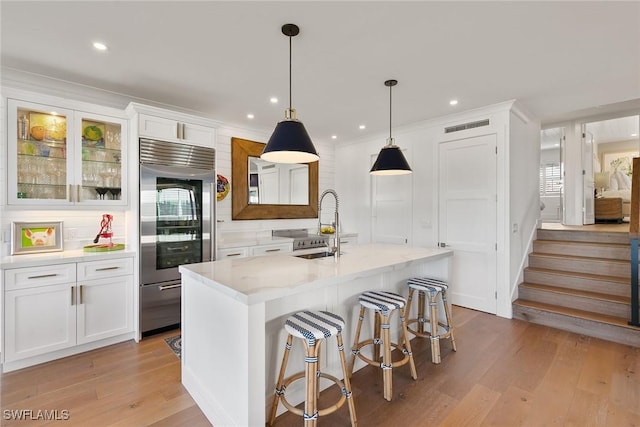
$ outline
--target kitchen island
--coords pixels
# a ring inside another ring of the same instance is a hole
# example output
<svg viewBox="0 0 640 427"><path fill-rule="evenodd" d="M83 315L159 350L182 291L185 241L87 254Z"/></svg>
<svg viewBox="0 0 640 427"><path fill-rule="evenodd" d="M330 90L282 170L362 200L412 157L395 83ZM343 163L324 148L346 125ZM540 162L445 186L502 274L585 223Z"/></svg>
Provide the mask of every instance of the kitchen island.
<svg viewBox="0 0 640 427"><path fill-rule="evenodd" d="M299 310L327 310L342 316L347 324L343 336L346 347L350 347L359 309L358 295L367 290L387 290L407 296L406 278L426 275L447 280L450 274L451 250L384 244L350 245L338 259L332 257L309 259L295 257L296 253L225 260L181 266L182 284L182 382L209 420L216 426L263 426L269 409L286 337L283 325L286 317ZM321 362L323 371L342 378L335 339L323 344ZM294 341L286 375L303 369L302 344ZM304 384L302 380L287 388L288 399L295 404L302 401ZM397 342L397 327L391 338ZM363 327L362 336L372 332ZM331 385L321 383L322 388Z"/></svg>

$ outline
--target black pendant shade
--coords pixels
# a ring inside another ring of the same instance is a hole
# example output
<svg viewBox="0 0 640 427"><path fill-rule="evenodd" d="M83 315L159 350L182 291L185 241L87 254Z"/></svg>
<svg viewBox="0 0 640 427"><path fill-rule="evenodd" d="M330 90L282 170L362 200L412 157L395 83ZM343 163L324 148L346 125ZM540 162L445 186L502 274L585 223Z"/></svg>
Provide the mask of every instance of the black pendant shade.
<svg viewBox="0 0 640 427"><path fill-rule="evenodd" d="M296 117L295 112L291 105L292 92L291 89L292 83L291 62L291 41L293 37L299 34L299 27L294 24L285 24L282 28L282 33L289 38L289 107L285 112L285 119L279 122L263 151L260 157L266 161L277 163L307 163L319 160L318 154L302 122L298 121Z"/></svg>
<svg viewBox="0 0 640 427"><path fill-rule="evenodd" d="M377 158L370 171L370 175L400 175L413 173L400 148L394 144L394 140L391 136L391 88L397 84L397 80L385 80L385 86L389 87L390 92L389 93L390 107L389 112L389 138L387 139L387 143L380 151Z"/></svg>
<svg viewBox="0 0 640 427"><path fill-rule="evenodd" d="M370 171L370 174L375 175L400 175L413 173L400 148L392 142L392 143L383 147Z"/></svg>
<svg viewBox="0 0 640 427"><path fill-rule="evenodd" d="M313 144L304 126L300 121L294 120L284 120L278 123L274 131L261 155L261 159L271 162L280 163L305 163L317 161L319 157Z"/></svg>

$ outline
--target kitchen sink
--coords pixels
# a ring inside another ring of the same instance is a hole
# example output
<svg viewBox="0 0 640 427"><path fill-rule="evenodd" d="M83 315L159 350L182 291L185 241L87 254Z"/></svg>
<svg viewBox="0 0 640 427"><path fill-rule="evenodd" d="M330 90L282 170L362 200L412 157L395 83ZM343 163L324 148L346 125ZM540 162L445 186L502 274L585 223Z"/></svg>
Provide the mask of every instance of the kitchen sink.
<svg viewBox="0 0 640 427"><path fill-rule="evenodd" d="M328 252L319 252L315 253L297 255L294 255L297 257L307 259L313 259L334 256L334 253ZM343 252L340 253L343 254Z"/></svg>

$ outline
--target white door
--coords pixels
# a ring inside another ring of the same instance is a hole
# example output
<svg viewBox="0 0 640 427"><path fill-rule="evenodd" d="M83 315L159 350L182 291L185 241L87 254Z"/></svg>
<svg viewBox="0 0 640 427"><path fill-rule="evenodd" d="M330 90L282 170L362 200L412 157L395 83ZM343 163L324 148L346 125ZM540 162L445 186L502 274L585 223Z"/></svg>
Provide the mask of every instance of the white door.
<svg viewBox="0 0 640 427"><path fill-rule="evenodd" d="M71 347L76 344L76 311L74 289L73 284L68 283L7 291L5 295L5 362L17 360Z"/></svg>
<svg viewBox="0 0 640 427"><path fill-rule="evenodd" d="M133 279L131 275L85 281L78 288L77 339L78 345L126 333L133 330L132 314L133 308Z"/></svg>
<svg viewBox="0 0 640 427"><path fill-rule="evenodd" d="M290 169L289 176L290 200L290 204L297 205L305 205L309 203L308 198L308 166L304 165L303 166Z"/></svg>
<svg viewBox="0 0 640 427"><path fill-rule="evenodd" d="M279 169L274 167L275 168L263 169L259 171L259 198L260 204L280 204L280 198L279 185L280 187Z"/></svg>
<svg viewBox="0 0 640 427"><path fill-rule="evenodd" d="M411 215L412 209L411 199L412 189L412 174L405 175L371 176L372 184L372 242L382 243L405 244L410 243L410 236L412 219ZM371 165L373 164L377 156L372 156Z"/></svg>
<svg viewBox="0 0 640 427"><path fill-rule="evenodd" d="M497 220L496 159L496 134L439 143L439 243L455 251L452 264L451 292L451 303L461 306L495 314L497 310L496 293L497 289L496 224Z"/></svg>
<svg viewBox="0 0 640 427"><path fill-rule="evenodd" d="M594 201L595 196L594 191L595 187L594 178L594 169L593 165L594 159L594 148L593 137L590 133L586 132L586 125L582 124L582 148L583 182L583 225L595 224Z"/></svg>

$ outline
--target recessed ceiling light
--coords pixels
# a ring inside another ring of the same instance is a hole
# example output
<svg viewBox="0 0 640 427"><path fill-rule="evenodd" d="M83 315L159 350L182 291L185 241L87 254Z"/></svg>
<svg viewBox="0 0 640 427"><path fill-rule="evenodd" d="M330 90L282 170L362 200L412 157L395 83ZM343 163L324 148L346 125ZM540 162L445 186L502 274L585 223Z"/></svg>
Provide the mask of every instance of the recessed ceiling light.
<svg viewBox="0 0 640 427"><path fill-rule="evenodd" d="M248 115L247 113L247 117L248 119L252 119L254 118L254 114L249 113Z"/></svg>
<svg viewBox="0 0 640 427"><path fill-rule="evenodd" d="M333 139L337 139L337 135L332 135L331 138Z"/></svg>
<svg viewBox="0 0 640 427"><path fill-rule="evenodd" d="M101 42L95 42L94 41L93 46L96 50L105 51L108 49L107 45Z"/></svg>
<svg viewBox="0 0 640 427"><path fill-rule="evenodd" d="M453 99L449 101L449 104L453 106L458 104L458 100L454 99Z"/></svg>
<svg viewBox="0 0 640 427"><path fill-rule="evenodd" d="M276 97L272 97L271 96L270 101L273 104L277 104L278 102L278 98Z"/></svg>
<svg viewBox="0 0 640 427"><path fill-rule="evenodd" d="M363 130L364 129L367 127L363 124L361 124L360 126L359 124L359 129Z"/></svg>

